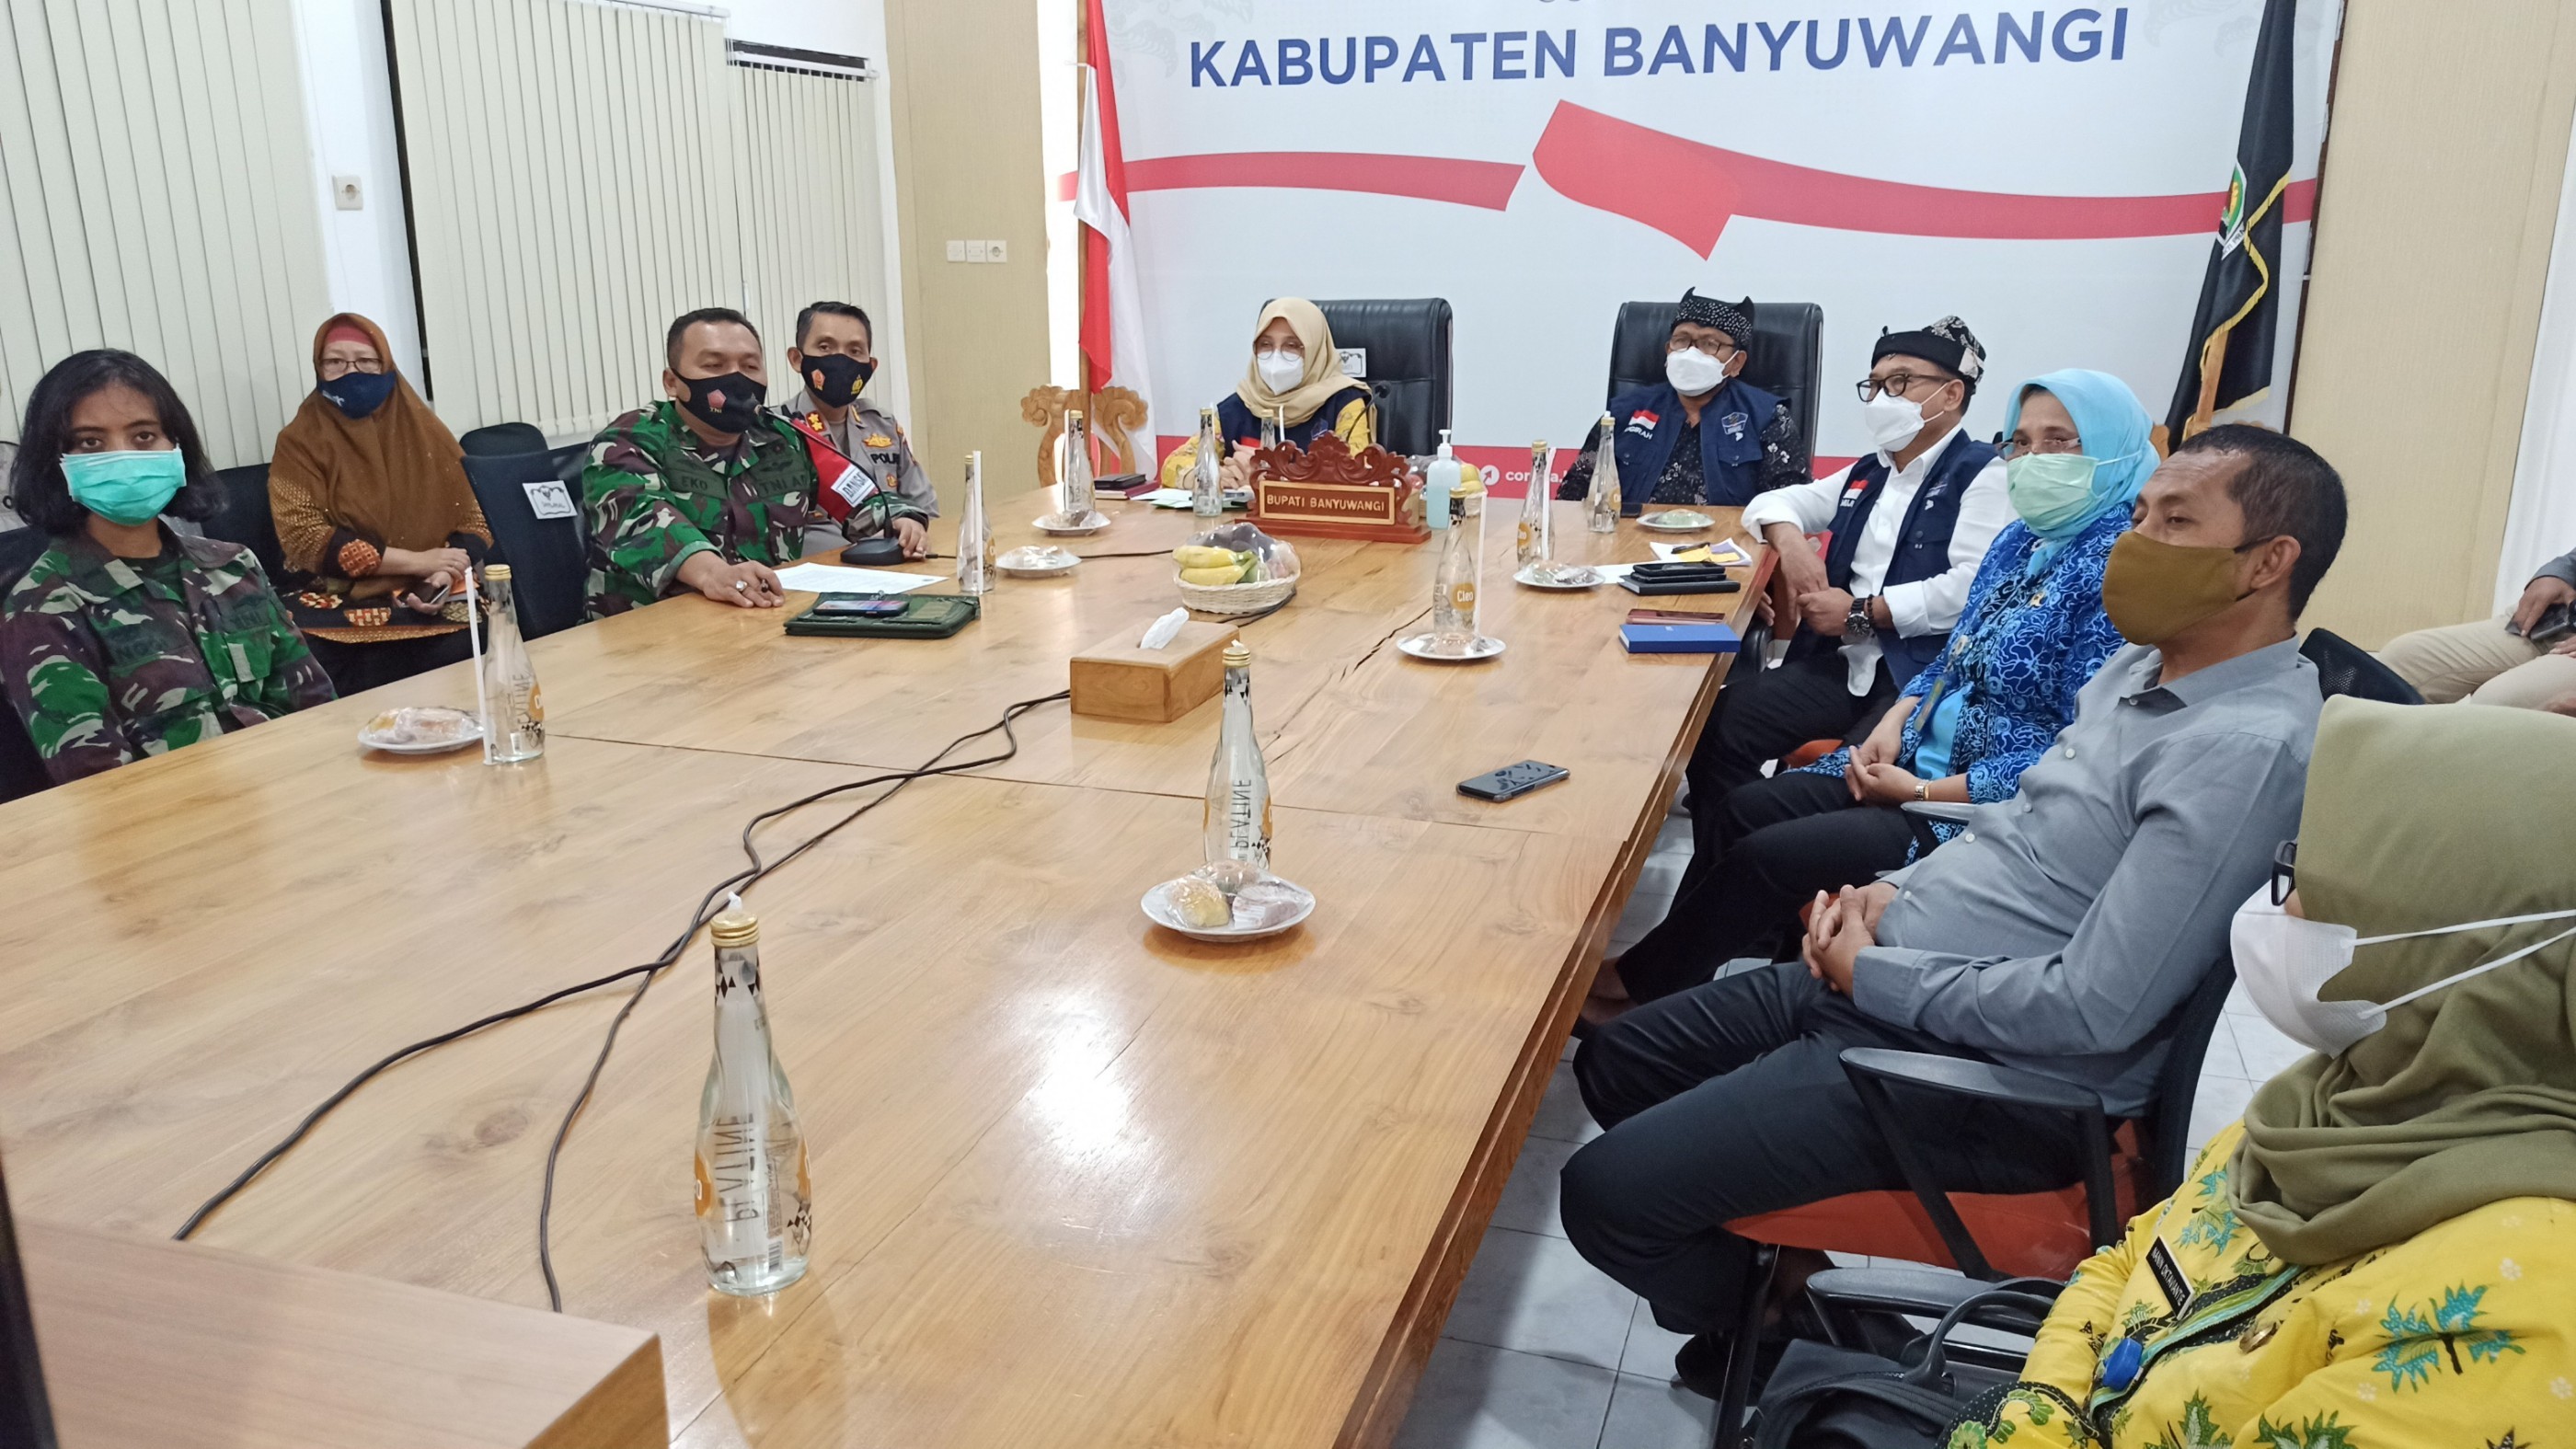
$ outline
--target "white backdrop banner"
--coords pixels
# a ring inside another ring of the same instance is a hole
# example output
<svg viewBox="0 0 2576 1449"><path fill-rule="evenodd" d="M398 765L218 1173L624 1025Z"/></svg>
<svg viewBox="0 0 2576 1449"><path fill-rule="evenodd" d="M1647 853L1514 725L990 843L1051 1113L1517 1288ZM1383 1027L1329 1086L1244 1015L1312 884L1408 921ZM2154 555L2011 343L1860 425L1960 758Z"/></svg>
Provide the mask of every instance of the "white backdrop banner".
<svg viewBox="0 0 2576 1449"><path fill-rule="evenodd" d="M1826 322L1815 448L1821 469L1864 450L1849 382L1865 375L1871 338L1957 313L1989 348L1989 377L1969 420L1980 437L1999 428L2010 382L2059 367L2090 366L2124 377L2159 418L2174 390L2234 154L2262 0L2142 0L2124 5L1939 8L1786 0L1756 6L1688 0L1105 0L1149 331L1156 431L1176 440L1245 370L1254 314L1266 298L1447 297L1456 313L1456 438L1509 495L1525 482L1529 440L1546 435L1570 456L1603 404L1613 321L1622 302L1705 295L1819 303ZM2285 335L2296 327L2339 0L2302 0L2298 31L2298 140L2278 284ZM2248 414L2279 421L2293 346L2281 337L2276 385Z"/></svg>

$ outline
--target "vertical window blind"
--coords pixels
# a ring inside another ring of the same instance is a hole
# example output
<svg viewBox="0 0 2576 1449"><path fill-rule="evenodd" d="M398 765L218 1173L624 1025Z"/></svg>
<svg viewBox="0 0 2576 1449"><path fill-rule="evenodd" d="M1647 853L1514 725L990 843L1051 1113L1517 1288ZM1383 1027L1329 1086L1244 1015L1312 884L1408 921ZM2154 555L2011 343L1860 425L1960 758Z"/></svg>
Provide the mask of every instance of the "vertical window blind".
<svg viewBox="0 0 2576 1449"><path fill-rule="evenodd" d="M585 432L659 397L665 327L680 312L714 304L745 309L767 342L774 402L794 388L783 361L796 308L825 296L876 310L886 286L874 109L858 78L729 64L721 22L698 16L588 0L394 0L393 39L431 399L453 429L524 420L555 436Z"/></svg>
<svg viewBox="0 0 2576 1449"><path fill-rule="evenodd" d="M327 310L318 212L289 0L0 0L0 438L15 438L28 392L47 367L75 351L104 346L135 351L162 369L188 404L218 467L266 459L275 434L310 389L309 334Z"/></svg>

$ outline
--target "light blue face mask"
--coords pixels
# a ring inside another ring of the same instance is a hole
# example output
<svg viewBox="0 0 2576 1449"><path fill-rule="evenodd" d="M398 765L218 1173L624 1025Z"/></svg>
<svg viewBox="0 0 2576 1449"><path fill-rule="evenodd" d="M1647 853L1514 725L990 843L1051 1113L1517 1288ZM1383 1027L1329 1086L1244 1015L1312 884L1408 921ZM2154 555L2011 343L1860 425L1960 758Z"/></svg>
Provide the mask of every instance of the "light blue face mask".
<svg viewBox="0 0 2576 1449"><path fill-rule="evenodd" d="M176 496L186 482L185 459L179 449L118 451L64 455L60 464L72 499L87 510L120 525L135 526L152 521Z"/></svg>
<svg viewBox="0 0 2576 1449"><path fill-rule="evenodd" d="M2125 462L2136 454L2106 461L2079 454L2049 454L2023 453L2010 458L2006 464L2007 495L2016 512L2033 533L2046 540L2061 537L2097 514L2102 500L2097 480L2100 470L2109 463Z"/></svg>

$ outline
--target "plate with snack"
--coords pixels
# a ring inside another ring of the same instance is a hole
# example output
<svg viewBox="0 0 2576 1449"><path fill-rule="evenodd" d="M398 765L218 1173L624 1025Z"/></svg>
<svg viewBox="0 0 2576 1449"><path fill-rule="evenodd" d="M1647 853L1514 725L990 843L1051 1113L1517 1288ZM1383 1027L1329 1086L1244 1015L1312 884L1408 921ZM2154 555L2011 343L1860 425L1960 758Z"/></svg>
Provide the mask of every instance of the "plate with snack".
<svg viewBox="0 0 2576 1449"><path fill-rule="evenodd" d="M995 567L1003 574L1016 577L1054 577L1070 574L1078 565L1082 557L1062 547L1051 545L1015 547L1000 554L994 561Z"/></svg>
<svg viewBox="0 0 2576 1449"><path fill-rule="evenodd" d="M1158 884L1145 893L1140 903L1145 915L1159 925L1196 940L1219 943L1259 939L1282 933L1307 919L1316 904L1312 894L1296 884L1238 862L1217 862L1177 879Z"/></svg>
<svg viewBox="0 0 2576 1449"><path fill-rule="evenodd" d="M1710 515L1689 509L1669 509L1661 512L1643 516L1638 519L1640 527L1656 531L1677 532L1703 530L1713 526L1714 520Z"/></svg>
<svg viewBox="0 0 2576 1449"><path fill-rule="evenodd" d="M478 720L471 713L447 707L402 707L376 714L358 734L363 747L393 754L436 754L479 743L483 735Z"/></svg>

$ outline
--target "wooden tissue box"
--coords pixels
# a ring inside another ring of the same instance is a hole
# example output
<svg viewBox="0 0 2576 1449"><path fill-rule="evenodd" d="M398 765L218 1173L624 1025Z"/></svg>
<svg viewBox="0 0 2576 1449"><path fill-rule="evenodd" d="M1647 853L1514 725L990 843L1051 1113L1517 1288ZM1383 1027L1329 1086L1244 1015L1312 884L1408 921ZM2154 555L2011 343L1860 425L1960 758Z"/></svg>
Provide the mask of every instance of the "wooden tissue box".
<svg viewBox="0 0 2576 1449"><path fill-rule="evenodd" d="M1147 650L1135 644L1146 626L1142 622L1070 658L1071 710L1077 714L1132 722L1169 723L1219 694L1223 685L1222 648L1238 634L1235 625L1188 621L1164 649Z"/></svg>

